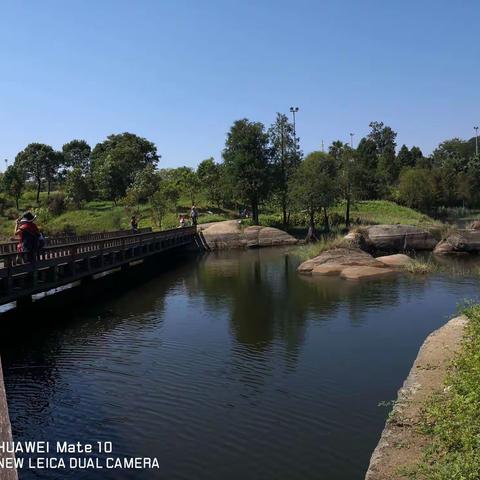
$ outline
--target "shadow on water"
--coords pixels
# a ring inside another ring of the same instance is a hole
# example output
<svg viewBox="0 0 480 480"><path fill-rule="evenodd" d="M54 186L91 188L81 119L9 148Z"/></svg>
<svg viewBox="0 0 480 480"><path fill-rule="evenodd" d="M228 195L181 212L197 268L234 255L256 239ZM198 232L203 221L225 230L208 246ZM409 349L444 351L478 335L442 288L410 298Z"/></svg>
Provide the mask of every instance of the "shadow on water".
<svg viewBox="0 0 480 480"><path fill-rule="evenodd" d="M15 438L19 440L44 439L52 441L67 439L85 442L101 440L114 442L115 455L158 456L161 470L120 472L123 479L298 479L351 480L361 478L388 412L377 407L380 401L394 398L424 337L454 313L458 302L477 295L477 282L471 278L448 278L444 276L400 277L387 280L355 283L333 278L300 277L296 271L298 260L287 249L211 253L201 256L162 257L155 265L138 267L125 274L112 275L81 288L40 301L33 310L10 314L1 320L7 329L0 339L0 346ZM120 478L118 471L51 471L40 478L55 479L73 478L83 480ZM22 480L38 478L35 472L23 471Z"/></svg>

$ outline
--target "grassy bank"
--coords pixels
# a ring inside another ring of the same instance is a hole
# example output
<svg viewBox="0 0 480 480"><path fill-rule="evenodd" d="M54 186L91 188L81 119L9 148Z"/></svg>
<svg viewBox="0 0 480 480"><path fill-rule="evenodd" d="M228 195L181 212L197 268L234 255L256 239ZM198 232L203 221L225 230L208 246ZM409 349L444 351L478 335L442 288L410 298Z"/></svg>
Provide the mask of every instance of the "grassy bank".
<svg viewBox="0 0 480 480"><path fill-rule="evenodd" d="M71 210L55 215L46 208L46 195L42 193L40 209L35 207L35 201L33 192L27 192L20 201L20 211L27 209L32 209L38 214L39 222L47 233L52 234L63 232L74 232L79 234L128 228L130 216L129 212L121 205L115 205L109 201L90 201L81 209ZM386 201L376 200L357 202L352 205L351 213L352 225L387 224L400 223L430 227L439 226L439 222L414 210ZM199 198L196 204L200 212L199 222L203 223L236 218L236 211L213 207L203 198ZM344 228L344 205L338 205L330 210L331 224L332 230L325 242L331 237L341 233ZM0 217L0 235L5 238L11 236L13 227L13 222L18 212L13 208L7 208ZM291 215L291 224L287 230L294 235L301 237L305 236L307 219L305 213L297 213ZM266 206L263 210L271 213L262 213L259 218L261 225L283 228L281 213L271 211L271 207ZM149 205L139 205L140 218L139 223L140 227L154 227ZM178 213L170 212L163 218L162 229L175 228L178 224ZM191 200L182 197L177 208L177 212L188 213ZM318 220L319 232L323 233L320 218ZM322 247L318 244L316 252Z"/></svg>
<svg viewBox="0 0 480 480"><path fill-rule="evenodd" d="M466 330L465 340L460 353L456 359L446 382L444 391L430 400L425 407L423 418L422 430L429 438L429 447L425 452L424 462L408 475L413 479L424 480L476 480L480 478L480 325L480 304L466 308L464 312L470 320Z"/></svg>

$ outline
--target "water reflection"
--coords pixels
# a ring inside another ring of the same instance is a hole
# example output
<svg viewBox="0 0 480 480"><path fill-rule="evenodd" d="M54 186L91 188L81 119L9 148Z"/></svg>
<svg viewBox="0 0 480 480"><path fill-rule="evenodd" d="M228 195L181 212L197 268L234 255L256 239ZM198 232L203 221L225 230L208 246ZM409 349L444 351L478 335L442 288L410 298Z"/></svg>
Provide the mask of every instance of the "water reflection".
<svg viewBox="0 0 480 480"><path fill-rule="evenodd" d="M288 250L277 249L218 253L192 258L165 272L163 263L158 263L156 277L140 283L128 283L132 275L112 277L113 294L102 300L90 301L86 291L81 290L86 299L67 310L51 310L49 323L34 321L0 337L0 344L15 436L17 440L46 439L106 440L114 442L116 454L160 457L160 472L128 472L102 471L96 476L91 472L48 472L47 479L208 479L283 478L345 480L361 478L387 413L377 407L379 401L394 398L424 337L444 322L463 298L477 296L477 282L471 278L423 277L400 277L386 280L356 283L333 278L300 277L295 270L299 260ZM35 472L23 472L22 479L37 478Z"/></svg>

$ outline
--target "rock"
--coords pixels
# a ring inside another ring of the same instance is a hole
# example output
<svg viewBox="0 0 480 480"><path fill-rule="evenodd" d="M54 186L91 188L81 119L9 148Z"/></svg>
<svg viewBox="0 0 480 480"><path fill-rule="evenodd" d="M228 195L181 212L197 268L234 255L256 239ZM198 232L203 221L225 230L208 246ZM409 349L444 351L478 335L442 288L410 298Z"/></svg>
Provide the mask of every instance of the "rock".
<svg viewBox="0 0 480 480"><path fill-rule="evenodd" d="M387 251L422 250L433 250L437 242L430 232L421 228L408 225L374 225L366 228L367 242L373 246L376 250Z"/></svg>
<svg viewBox="0 0 480 480"><path fill-rule="evenodd" d="M365 251L369 251L370 249L365 237L363 234L357 231L353 231L345 235L344 239L347 244L352 247L356 247L361 249Z"/></svg>
<svg viewBox="0 0 480 480"><path fill-rule="evenodd" d="M238 220L232 220L230 221L217 222L206 225L199 225L199 229L208 247L213 250L243 248L247 247L251 248L272 246L291 245L297 244L298 240L282 230L270 227L252 226L242 229Z"/></svg>
<svg viewBox="0 0 480 480"><path fill-rule="evenodd" d="M353 247L351 248L338 248L326 251L314 258L304 262L298 267L297 272L311 274L315 269L315 274L333 275L335 270L338 273L346 267L353 266L368 266L380 268L385 268L385 264L379 261L369 254L357 248ZM319 268L321 266L324 268Z"/></svg>
<svg viewBox="0 0 480 480"><path fill-rule="evenodd" d="M245 230L245 234L248 238L251 232L255 232L256 238L252 245L247 241L247 246L252 246L265 247L269 246L290 245L294 245L298 243L297 239L285 232L276 228L268 227L247 227Z"/></svg>
<svg viewBox="0 0 480 480"><path fill-rule="evenodd" d="M480 251L480 231L476 230L460 230L458 232L448 236L446 240L449 244L453 247L454 251L461 252L476 252Z"/></svg>
<svg viewBox="0 0 480 480"><path fill-rule="evenodd" d="M397 272L393 269L389 268L382 268L367 266L357 266L353 267L348 267L342 270L340 277L349 280L353 280L370 279L383 277L387 276L391 276Z"/></svg>
<svg viewBox="0 0 480 480"><path fill-rule="evenodd" d="M445 240L443 240L439 242L435 248L433 253L439 255L444 255L457 253L449 242Z"/></svg>
<svg viewBox="0 0 480 480"><path fill-rule="evenodd" d="M402 267L412 262L412 258L408 256L403 254L395 254L393 255L392 255L377 257L377 260L391 267Z"/></svg>
<svg viewBox="0 0 480 480"><path fill-rule="evenodd" d="M475 220L470 224L469 229L474 230L480 230L480 220Z"/></svg>

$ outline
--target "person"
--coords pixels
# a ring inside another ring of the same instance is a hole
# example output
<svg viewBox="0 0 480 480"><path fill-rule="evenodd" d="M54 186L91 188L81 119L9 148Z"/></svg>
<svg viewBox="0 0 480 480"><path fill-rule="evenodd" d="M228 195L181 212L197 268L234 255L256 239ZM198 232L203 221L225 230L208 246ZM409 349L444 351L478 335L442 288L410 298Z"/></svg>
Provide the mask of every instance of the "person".
<svg viewBox="0 0 480 480"><path fill-rule="evenodd" d="M22 217L16 220L15 227L15 236L19 236L19 241L17 248L18 253L22 256L23 260L32 263L36 262L40 241L40 232L34 221L36 217L30 211L26 211Z"/></svg>
<svg viewBox="0 0 480 480"><path fill-rule="evenodd" d="M194 204L191 209L190 215L191 219L192 225L195 226L197 225L198 213L196 208Z"/></svg>
<svg viewBox="0 0 480 480"><path fill-rule="evenodd" d="M181 214L179 217L179 227L182 228L185 226L185 216Z"/></svg>
<svg viewBox="0 0 480 480"><path fill-rule="evenodd" d="M132 233L138 233L138 222L135 215L131 217L131 222L130 222Z"/></svg>

